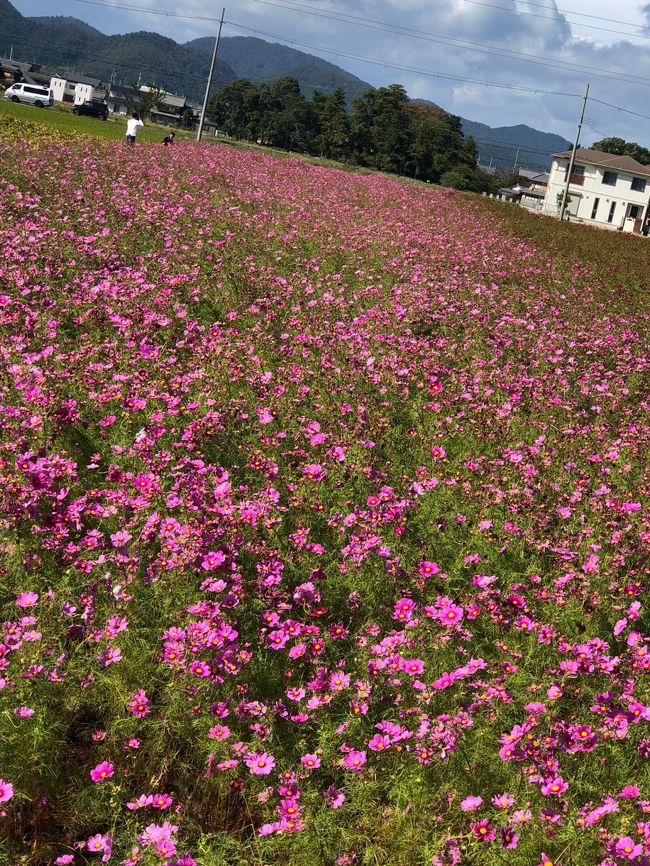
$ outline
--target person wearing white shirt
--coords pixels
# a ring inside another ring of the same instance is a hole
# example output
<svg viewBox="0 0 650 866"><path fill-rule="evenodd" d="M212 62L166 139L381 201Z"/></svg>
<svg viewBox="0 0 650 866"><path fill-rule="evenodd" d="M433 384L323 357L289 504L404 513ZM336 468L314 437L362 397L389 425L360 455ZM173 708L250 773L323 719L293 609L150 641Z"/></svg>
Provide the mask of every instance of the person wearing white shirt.
<svg viewBox="0 0 650 866"><path fill-rule="evenodd" d="M140 118L138 113L134 113L127 123L126 136L126 140L129 145L133 146L135 143L137 130L145 125Z"/></svg>

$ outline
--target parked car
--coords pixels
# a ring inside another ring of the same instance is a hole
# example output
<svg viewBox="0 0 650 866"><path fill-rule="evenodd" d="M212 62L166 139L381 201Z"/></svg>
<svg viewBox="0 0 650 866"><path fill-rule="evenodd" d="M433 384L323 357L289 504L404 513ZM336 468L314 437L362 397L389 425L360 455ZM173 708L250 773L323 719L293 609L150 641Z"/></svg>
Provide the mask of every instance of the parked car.
<svg viewBox="0 0 650 866"><path fill-rule="evenodd" d="M47 87L23 83L16 83L7 88L4 94L5 98L9 99L15 103L21 103L30 104L40 108L43 107L51 107L54 102L54 97L53 90Z"/></svg>
<svg viewBox="0 0 650 866"><path fill-rule="evenodd" d="M105 103L97 101L86 101L74 106L73 113L78 116L85 116L96 117L106 122L108 115L108 108Z"/></svg>

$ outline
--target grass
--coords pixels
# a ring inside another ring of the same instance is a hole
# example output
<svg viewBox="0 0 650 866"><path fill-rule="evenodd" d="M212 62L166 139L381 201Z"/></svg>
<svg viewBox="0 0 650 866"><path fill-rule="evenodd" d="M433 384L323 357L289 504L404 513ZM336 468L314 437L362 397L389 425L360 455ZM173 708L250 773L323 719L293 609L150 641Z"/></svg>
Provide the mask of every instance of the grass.
<svg viewBox="0 0 650 866"><path fill-rule="evenodd" d="M95 118L73 115L70 109L58 106L48 109L41 109L34 106L14 103L4 98L0 98L0 116L7 115L41 124L52 129L68 133L77 132L107 140L123 140L126 132L126 118L111 116L105 122ZM138 132L138 141L160 142L169 131L169 126L147 122L144 128ZM195 132L175 129L177 140L194 140L196 136Z"/></svg>

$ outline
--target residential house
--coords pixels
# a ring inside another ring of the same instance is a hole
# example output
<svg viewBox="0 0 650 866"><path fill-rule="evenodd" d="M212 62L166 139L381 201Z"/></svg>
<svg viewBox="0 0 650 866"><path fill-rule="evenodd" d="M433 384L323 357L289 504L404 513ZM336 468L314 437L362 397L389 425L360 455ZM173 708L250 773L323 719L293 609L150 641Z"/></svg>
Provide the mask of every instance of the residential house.
<svg viewBox="0 0 650 866"><path fill-rule="evenodd" d="M569 182L567 211L570 217L586 223L602 227L640 233L648 221L648 206L650 199L650 166L645 166L628 156L618 156L591 149L578 148ZM543 213L558 215L561 198L564 190L572 152L571 150L553 154L553 161L543 207Z"/></svg>
<svg viewBox="0 0 650 866"><path fill-rule="evenodd" d="M109 112L120 115L126 115L137 109L140 99L139 91L135 87L115 84L107 85L106 100Z"/></svg>
<svg viewBox="0 0 650 866"><path fill-rule="evenodd" d="M50 79L49 87L53 90L55 102L71 103L77 105L93 99L100 85L100 80L83 76L55 76Z"/></svg>
<svg viewBox="0 0 650 866"><path fill-rule="evenodd" d="M150 112L150 118L152 122L172 126L178 126L182 115L187 105L187 99L183 96L178 96L165 92L156 105ZM142 91L150 88L142 87Z"/></svg>
<svg viewBox="0 0 650 866"><path fill-rule="evenodd" d="M0 83L6 87L11 86L11 84L22 82L30 84L40 84L34 77L39 67L32 64L5 58L0 58Z"/></svg>

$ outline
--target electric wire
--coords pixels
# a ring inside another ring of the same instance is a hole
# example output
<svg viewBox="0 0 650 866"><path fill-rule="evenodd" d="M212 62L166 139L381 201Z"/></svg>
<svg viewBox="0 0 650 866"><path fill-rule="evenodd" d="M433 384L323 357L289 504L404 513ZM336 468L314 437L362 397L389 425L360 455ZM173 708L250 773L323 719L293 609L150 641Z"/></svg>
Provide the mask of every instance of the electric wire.
<svg viewBox="0 0 650 866"><path fill-rule="evenodd" d="M290 0L279 2L272 0L253 0L259 4L297 12L315 17L352 24L366 29L401 35L422 41L447 45L451 47L478 51L485 54L548 67L549 68L582 74L586 73L601 77L644 86L650 86L650 78L575 62L561 60L487 45L483 43L457 39L426 31L421 31L399 25L347 13L338 13L313 6L309 6ZM219 19L203 18L170 12L166 10L153 10L131 4L119 3L114 4L100 0L74 0L78 2L108 8L142 12L171 17L188 17L197 20L215 21ZM479 2L479 0L465 0L465 2Z"/></svg>
<svg viewBox="0 0 650 866"><path fill-rule="evenodd" d="M531 12L524 10L508 8L480 0L465 0L463 1L475 5L494 9L507 14L513 14L519 16L523 16L534 17L559 22L563 22L572 26L578 26L623 36L646 39L650 39L650 34L636 33L632 33L588 23L559 18L552 15L543 15L539 13ZM629 26L647 30L648 28L635 24L629 23ZM565 11L557 10L561 14L583 14ZM529 5L540 5L538 4L526 4ZM547 9L550 7L541 7ZM620 22L626 24L629 22Z"/></svg>
<svg viewBox="0 0 650 866"><path fill-rule="evenodd" d="M375 30L427 42L436 43L478 51L482 53L560 69L581 73L588 72L596 75L650 85L650 77L618 72L575 62L561 60L488 45L484 43L460 39L368 18L344 13L335 13L313 6L309 6L290 0L253 0L258 4L294 11L316 17L352 24L371 30Z"/></svg>

